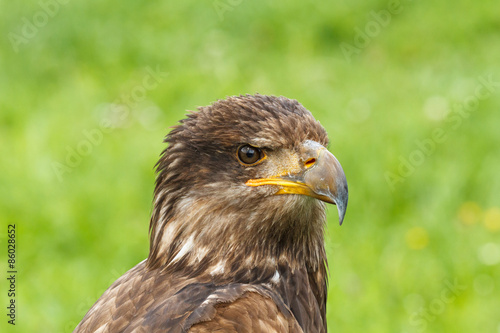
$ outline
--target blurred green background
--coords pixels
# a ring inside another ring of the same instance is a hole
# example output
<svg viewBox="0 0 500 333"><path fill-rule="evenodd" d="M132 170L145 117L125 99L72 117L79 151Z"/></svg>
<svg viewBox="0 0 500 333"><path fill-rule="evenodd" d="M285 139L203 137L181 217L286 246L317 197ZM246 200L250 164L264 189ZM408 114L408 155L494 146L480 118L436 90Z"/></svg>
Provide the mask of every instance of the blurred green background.
<svg viewBox="0 0 500 333"><path fill-rule="evenodd" d="M500 332L500 24L497 1L368 1L303 1L277 2L234 0L168 2L51 0L14 2L2 0L0 18L0 166L1 268L2 332L71 332L92 304L115 279L148 255L148 227L154 179L153 167L164 145L161 141L171 127L189 111L225 96L252 93L282 95L299 100L326 127L331 139L331 149L345 168L351 197L344 226L338 227L336 208L329 208L326 234L330 269L328 308L328 325L330 332ZM6 244L8 223L17 226L17 320L15 328L7 324Z"/></svg>

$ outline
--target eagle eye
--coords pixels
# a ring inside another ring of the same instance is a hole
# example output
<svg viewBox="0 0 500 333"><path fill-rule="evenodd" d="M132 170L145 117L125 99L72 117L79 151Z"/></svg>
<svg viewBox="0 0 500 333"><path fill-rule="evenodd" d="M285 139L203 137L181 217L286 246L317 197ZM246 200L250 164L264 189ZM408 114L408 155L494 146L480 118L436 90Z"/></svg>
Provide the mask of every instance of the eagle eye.
<svg viewBox="0 0 500 333"><path fill-rule="evenodd" d="M264 154L261 149L248 145L243 145L238 148L238 157L241 162L246 165L252 165L256 163L264 157Z"/></svg>

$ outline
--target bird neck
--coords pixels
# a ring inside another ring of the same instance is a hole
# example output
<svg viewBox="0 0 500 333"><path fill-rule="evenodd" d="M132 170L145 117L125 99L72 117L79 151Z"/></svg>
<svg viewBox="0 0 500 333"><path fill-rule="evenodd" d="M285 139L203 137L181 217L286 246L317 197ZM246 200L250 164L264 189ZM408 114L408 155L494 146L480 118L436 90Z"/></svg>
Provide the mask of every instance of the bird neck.
<svg viewBox="0 0 500 333"><path fill-rule="evenodd" d="M234 282L271 280L280 267L289 267L292 271L303 269L309 272L318 271L326 263L323 234L325 216L323 203L308 197L290 196L290 206L299 208L294 210L284 210L276 214L269 214L252 206L235 207L225 204L219 204L212 198L184 198L167 207L157 207L152 215L150 253L148 259L148 267L164 269L179 272L184 270L188 272L205 273L213 279L229 279Z"/></svg>
<svg viewBox="0 0 500 333"><path fill-rule="evenodd" d="M195 282L221 285L231 283L262 284L275 291L282 297L284 302L297 317L301 314L303 308L315 308L319 316L312 319L302 318L301 323L312 320L325 327L327 283L326 256L324 246L323 232L325 216L324 205L316 199L290 196L290 201L279 207L286 208L279 214L268 216L262 210L233 207L216 203L224 201L198 198L183 199L172 205L160 207L154 211L152 216L150 253L146 263L148 269L157 271L170 276L170 280L182 285ZM297 207L297 210L287 210L286 206Z"/></svg>

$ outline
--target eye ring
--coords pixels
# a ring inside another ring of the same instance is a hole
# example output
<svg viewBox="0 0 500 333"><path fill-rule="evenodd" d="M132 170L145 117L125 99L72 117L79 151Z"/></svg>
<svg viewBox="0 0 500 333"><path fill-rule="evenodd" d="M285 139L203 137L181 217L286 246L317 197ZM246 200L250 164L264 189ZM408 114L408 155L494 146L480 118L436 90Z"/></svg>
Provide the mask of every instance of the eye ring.
<svg viewBox="0 0 500 333"><path fill-rule="evenodd" d="M256 164L264 158L265 158L265 155L263 151L259 148L252 146L248 144L245 144L238 147L237 154L238 159L242 164L247 166L251 166Z"/></svg>

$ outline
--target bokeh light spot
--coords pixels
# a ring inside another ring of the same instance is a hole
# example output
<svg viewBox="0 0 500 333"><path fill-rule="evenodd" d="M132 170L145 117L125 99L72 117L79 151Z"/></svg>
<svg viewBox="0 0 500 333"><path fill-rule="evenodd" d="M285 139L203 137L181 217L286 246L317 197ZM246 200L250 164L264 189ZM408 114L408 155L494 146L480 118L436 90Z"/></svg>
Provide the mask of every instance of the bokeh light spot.
<svg viewBox="0 0 500 333"><path fill-rule="evenodd" d="M479 259L483 264L488 265L495 265L499 263L500 263L500 245L493 243L487 243L485 244L479 248L478 255Z"/></svg>
<svg viewBox="0 0 500 333"><path fill-rule="evenodd" d="M495 208L488 209L485 213L484 220L484 224L487 230L495 232L500 230L500 208L494 207Z"/></svg>
<svg viewBox="0 0 500 333"><path fill-rule="evenodd" d="M407 231L405 238L407 244L410 249L419 250L424 248L428 245L429 241L429 238L428 233L424 228L420 227L413 227Z"/></svg>
<svg viewBox="0 0 500 333"><path fill-rule="evenodd" d="M471 225L476 223L480 221L482 213L482 209L481 208L477 203L473 202L466 202L461 205L461 206L458 213L458 217L461 222L466 225Z"/></svg>
<svg viewBox="0 0 500 333"><path fill-rule="evenodd" d="M423 109L426 116L431 120L436 121L440 121L446 118L450 112L450 108L449 103L447 99L441 96L432 96L426 100Z"/></svg>

